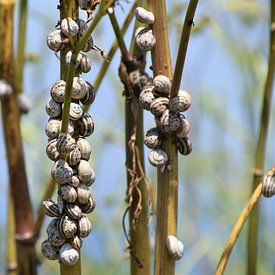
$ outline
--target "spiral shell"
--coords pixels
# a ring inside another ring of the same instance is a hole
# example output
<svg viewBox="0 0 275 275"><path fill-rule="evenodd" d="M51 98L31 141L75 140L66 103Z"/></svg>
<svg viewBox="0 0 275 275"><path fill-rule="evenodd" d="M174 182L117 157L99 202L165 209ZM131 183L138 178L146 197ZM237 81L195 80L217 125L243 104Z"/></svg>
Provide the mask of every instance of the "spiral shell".
<svg viewBox="0 0 275 275"><path fill-rule="evenodd" d="M159 131L157 127L156 127L148 130L144 138L144 143L148 148L155 149L160 146L162 139L161 141L161 136Z"/></svg>
<svg viewBox="0 0 275 275"><path fill-rule="evenodd" d="M68 67L71 61L72 55L72 51L68 51L66 54L65 58L65 62ZM76 60L75 61L75 67L79 67L80 65L81 60L82 56L82 55L80 52L77 56Z"/></svg>
<svg viewBox="0 0 275 275"><path fill-rule="evenodd" d="M53 200L49 199L48 199L44 201L43 202L43 209L45 214L50 217L59 217L60 213L59 212L58 206Z"/></svg>
<svg viewBox="0 0 275 275"><path fill-rule="evenodd" d="M75 99L79 100L85 97L87 93L87 88L86 81L80 77L74 77L73 80L72 88L71 93L72 98Z"/></svg>
<svg viewBox="0 0 275 275"><path fill-rule="evenodd" d="M153 86L153 82L151 77L149 77L149 75L145 72L144 71L140 71L139 82L139 87L141 91L150 87L151 86Z"/></svg>
<svg viewBox="0 0 275 275"><path fill-rule="evenodd" d="M56 182L57 183L62 185L68 183L70 183L72 181L73 171L71 167L67 164L68 165L62 166L57 167L55 172L54 175L54 179Z"/></svg>
<svg viewBox="0 0 275 275"><path fill-rule="evenodd" d="M77 21L79 26L79 30L78 35L80 39L88 29L88 22L87 22L80 18L78 18Z"/></svg>
<svg viewBox="0 0 275 275"><path fill-rule="evenodd" d="M78 205L74 204L66 204L65 207L65 211L68 216L72 219L80 219L80 218L82 215L82 211L80 207Z"/></svg>
<svg viewBox="0 0 275 275"><path fill-rule="evenodd" d="M81 158L88 161L90 157L91 153L91 147L88 141L83 138L79 138L77 142L77 145L79 149L81 154Z"/></svg>
<svg viewBox="0 0 275 275"><path fill-rule="evenodd" d="M157 148L159 149L152 150L148 157L149 161L153 166L162 168L165 167L165 166L168 161L168 157L166 152L161 149Z"/></svg>
<svg viewBox="0 0 275 275"><path fill-rule="evenodd" d="M90 166L87 160L81 160L78 166L78 176L81 182L83 183L87 183L91 181L91 179L94 175L93 169Z"/></svg>
<svg viewBox="0 0 275 275"><path fill-rule="evenodd" d="M19 110L21 114L27 114L30 110L32 107L32 103L29 97L24 93L19 93L21 94L18 94L17 98L17 102Z"/></svg>
<svg viewBox="0 0 275 275"><path fill-rule="evenodd" d="M160 117L167 109L169 101L168 98L163 97L159 97L159 98L154 99L150 106L150 109L151 113L158 117Z"/></svg>
<svg viewBox="0 0 275 275"><path fill-rule="evenodd" d="M54 139L58 137L60 131L61 125L61 121L57 119L50 119L47 124L45 128L46 135L51 139Z"/></svg>
<svg viewBox="0 0 275 275"><path fill-rule="evenodd" d="M76 235L72 238L71 238L70 242L73 248L77 249L75 250L80 250L80 249L82 246L83 242L81 238Z"/></svg>
<svg viewBox="0 0 275 275"><path fill-rule="evenodd" d="M66 133L60 133L57 139L56 147L59 152L62 153L68 153L75 149L76 147L76 143L75 139L71 137L72 136Z"/></svg>
<svg viewBox="0 0 275 275"><path fill-rule="evenodd" d="M150 107L155 98L153 92L154 87L153 86L149 86L149 87L143 90L142 91L139 96L139 101L142 107L146 110L150 110Z"/></svg>
<svg viewBox="0 0 275 275"><path fill-rule="evenodd" d="M262 183L262 194L266 197L272 197L275 193L275 167L273 167L264 177Z"/></svg>
<svg viewBox="0 0 275 275"><path fill-rule="evenodd" d="M56 51L58 51L64 48L65 45L64 40L64 36L63 38L61 30L55 30L51 32L47 35L46 41L48 46L51 50L58 52Z"/></svg>
<svg viewBox="0 0 275 275"><path fill-rule="evenodd" d="M68 17L69 18L64 18L61 22L61 30L64 35L68 37L71 35L72 37L76 36L79 30L79 26L78 25L72 18Z"/></svg>
<svg viewBox="0 0 275 275"><path fill-rule="evenodd" d="M91 135L94 131L94 123L92 117L87 113L83 113L82 117L81 118L78 122L79 129L79 133L82 137L86 137Z"/></svg>
<svg viewBox="0 0 275 275"><path fill-rule="evenodd" d="M77 128L75 126L73 121L71 120L69 120L68 127L68 134L72 136L75 134L77 134Z"/></svg>
<svg viewBox="0 0 275 275"><path fill-rule="evenodd" d="M52 219L48 225L46 231L48 235L52 229L57 228L59 220L59 218L56 218Z"/></svg>
<svg viewBox="0 0 275 275"><path fill-rule="evenodd" d="M63 103L64 101L65 94L66 82L63 80L57 80L53 85L50 91L51 97L52 95L53 100L59 103Z"/></svg>
<svg viewBox="0 0 275 275"><path fill-rule="evenodd" d="M95 98L95 90L91 83L90 84L87 80L86 82L86 91L87 91L85 95L81 100L81 103L85 105L89 105L92 104Z"/></svg>
<svg viewBox="0 0 275 275"><path fill-rule="evenodd" d="M88 73L91 69L91 63L89 59L86 55L82 54L81 55L80 70L83 73Z"/></svg>
<svg viewBox="0 0 275 275"><path fill-rule="evenodd" d="M49 241L50 240L46 240L41 243L41 251L44 257L45 257L50 260L54 260L58 259L58 255L59 251L58 248L54 247Z"/></svg>
<svg viewBox="0 0 275 275"><path fill-rule="evenodd" d="M81 158L81 154L79 149L77 148L76 148L70 152L68 156L67 160L70 166L74 166L78 164L80 162Z"/></svg>
<svg viewBox="0 0 275 275"><path fill-rule="evenodd" d="M85 238L86 237L90 234L92 227L91 223L87 217L86 216L82 216L78 221L79 235L81 238Z"/></svg>
<svg viewBox="0 0 275 275"><path fill-rule="evenodd" d="M0 82L0 101L1 99L5 99L7 98L12 94L13 90L12 86L9 84L3 79L1 79Z"/></svg>
<svg viewBox="0 0 275 275"><path fill-rule="evenodd" d="M178 138L183 138L188 135L188 134L190 130L190 126L189 122L185 117L184 115L180 115L180 121L181 121L180 125L178 129L175 133Z"/></svg>
<svg viewBox="0 0 275 275"><path fill-rule="evenodd" d="M171 81L167 76L163 75L157 75L153 80L154 90L157 95L166 96L166 97L169 96L171 89L171 85L172 85Z"/></svg>
<svg viewBox="0 0 275 275"><path fill-rule="evenodd" d="M51 98L49 98L46 103L45 105L45 109L48 115L52 118L56 118L61 116L62 112L62 108L60 104L55 101Z"/></svg>
<svg viewBox="0 0 275 275"><path fill-rule="evenodd" d="M56 147L57 139L53 139L49 141L48 144L46 148L46 153L49 158L50 159L54 161L56 161L59 157L59 153Z"/></svg>
<svg viewBox="0 0 275 275"><path fill-rule="evenodd" d="M65 237L59 232L58 228L54 228L49 232L48 239L49 241L53 246L58 247L62 246L66 241Z"/></svg>
<svg viewBox="0 0 275 275"><path fill-rule="evenodd" d="M51 176L54 181L55 177L55 174L58 167L69 167L68 163L66 162L62 159L58 159L54 164L51 170Z"/></svg>
<svg viewBox="0 0 275 275"><path fill-rule="evenodd" d="M142 23L151 24L153 24L155 20L154 14L151 12L141 7L137 7L135 11L135 16L138 21Z"/></svg>
<svg viewBox="0 0 275 275"><path fill-rule="evenodd" d="M69 118L74 121L77 120L79 120L82 116L83 112L82 109L79 104L72 102L70 103Z"/></svg>
<svg viewBox="0 0 275 275"><path fill-rule="evenodd" d="M191 153L192 151L192 144L190 139L188 138L190 137L185 136L185 137L178 139L177 137L177 143L176 141L177 148L180 154L185 155L187 155Z"/></svg>
<svg viewBox="0 0 275 275"><path fill-rule="evenodd" d="M77 250L73 248L71 244L67 243L65 243L60 249L58 258L60 263L67 265L74 265L78 262L79 258L79 254Z"/></svg>
<svg viewBox="0 0 275 275"><path fill-rule="evenodd" d="M168 235L166 239L166 246L169 254L176 260L177 260L181 259L184 253L184 247L183 243L174 236L172 235Z"/></svg>
<svg viewBox="0 0 275 275"><path fill-rule="evenodd" d="M65 238L69 239L74 237L77 231L77 223L73 220L71 220L68 216L64 215L63 215L59 222L58 226L59 230L59 231Z"/></svg>
<svg viewBox="0 0 275 275"><path fill-rule="evenodd" d="M61 197L64 200L69 203L72 203L76 201L77 197L77 193L75 189L70 185L66 184L64 185L59 189L58 193Z"/></svg>
<svg viewBox="0 0 275 275"><path fill-rule="evenodd" d="M133 86L138 85L140 80L140 72L139 70L135 70L129 73L129 78L130 82L132 85Z"/></svg>
<svg viewBox="0 0 275 275"><path fill-rule="evenodd" d="M82 212L86 214L89 213L90 213L94 210L96 206L96 202L94 197L91 195L88 201L88 203L81 205Z"/></svg>
<svg viewBox="0 0 275 275"><path fill-rule="evenodd" d="M135 39L136 44L139 49L144 51L148 51L152 50L156 42L156 39L151 29L144 28L146 29L142 29L137 35Z"/></svg>
<svg viewBox="0 0 275 275"><path fill-rule="evenodd" d="M161 130L165 133L171 134L177 130L180 127L181 121L180 117L176 114L171 113L169 110L166 110L162 115L160 119L161 126Z"/></svg>
<svg viewBox="0 0 275 275"><path fill-rule="evenodd" d="M171 99L169 103L169 107L170 111L176 113L183 112L189 109L192 103L192 100L190 95L187 91L181 90L180 90L177 96Z"/></svg>
<svg viewBox="0 0 275 275"><path fill-rule="evenodd" d="M85 184L80 184L77 189L77 199L80 204L84 204L88 203L90 196L91 198L91 193L87 185Z"/></svg>
<svg viewBox="0 0 275 275"><path fill-rule="evenodd" d="M74 187L75 187L75 188L79 186L80 182L77 176L73 175L72 178L71 182L69 184Z"/></svg>

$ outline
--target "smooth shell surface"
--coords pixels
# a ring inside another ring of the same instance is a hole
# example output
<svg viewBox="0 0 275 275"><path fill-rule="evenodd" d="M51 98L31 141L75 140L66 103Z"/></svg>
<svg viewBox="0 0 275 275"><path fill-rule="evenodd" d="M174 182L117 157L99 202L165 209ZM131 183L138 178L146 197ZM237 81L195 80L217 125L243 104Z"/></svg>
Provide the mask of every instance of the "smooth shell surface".
<svg viewBox="0 0 275 275"><path fill-rule="evenodd" d="M94 173L87 160L81 160L78 166L78 176L81 182L86 183L90 181Z"/></svg>
<svg viewBox="0 0 275 275"><path fill-rule="evenodd" d="M155 149L160 146L161 142L161 136L159 132L158 128L155 127L148 130L144 138L144 143L147 147L151 149Z"/></svg>
<svg viewBox="0 0 275 275"><path fill-rule="evenodd" d="M88 203L90 196L91 198L91 193L87 185L85 184L80 184L77 189L77 199L80 204L84 204Z"/></svg>
<svg viewBox="0 0 275 275"><path fill-rule="evenodd" d="M155 20L154 14L151 12L141 7L137 7L135 11L135 16L138 21L142 23L151 24L153 24Z"/></svg>
<svg viewBox="0 0 275 275"><path fill-rule="evenodd" d="M82 138L79 138L77 141L77 145L79 149L81 154L81 158L88 161L90 157L91 153L91 147L89 143L86 139Z"/></svg>
<svg viewBox="0 0 275 275"><path fill-rule="evenodd" d="M183 243L174 236L172 235L168 235L166 239L166 246L169 254L176 260L177 260L181 259L184 253L184 247Z"/></svg>
<svg viewBox="0 0 275 275"><path fill-rule="evenodd" d="M190 95L187 91L181 90L180 90L177 96L171 99L169 103L169 107L170 111L176 113L183 112L189 109L192 103L192 100Z"/></svg>
<svg viewBox="0 0 275 275"><path fill-rule="evenodd" d="M78 223L79 231L79 235L81 238L85 238L86 237L90 234L92 227L91 223L87 217L86 216L82 216L79 220Z"/></svg>
<svg viewBox="0 0 275 275"><path fill-rule="evenodd" d="M150 106L150 109L151 113L158 117L159 117L167 110L169 101L168 98L163 97L159 97L159 98L154 99Z"/></svg>
<svg viewBox="0 0 275 275"><path fill-rule="evenodd" d="M63 38L61 30L55 30L51 32L50 32L47 37L46 40L47 44L50 49L54 51L58 51L64 48L64 36Z"/></svg>
<svg viewBox="0 0 275 275"><path fill-rule="evenodd" d="M159 167L163 167L167 163L168 159L167 153L161 149L157 148L159 149L152 150L148 158L150 163L154 166Z"/></svg>
<svg viewBox="0 0 275 275"><path fill-rule="evenodd" d="M68 17L69 18L64 18L61 22L61 30L64 35L68 37L71 35L72 37L76 36L79 30L79 26L78 26L77 22L75 22L72 18Z"/></svg>
<svg viewBox="0 0 275 275"><path fill-rule="evenodd" d="M137 35L135 40L136 44L139 49L144 51L148 51L152 50L156 42L156 39L151 29L142 29Z"/></svg>
<svg viewBox="0 0 275 275"><path fill-rule="evenodd" d="M49 240L46 240L41 243L41 251L44 257L45 257L50 260L56 260L58 257L59 250L50 243Z"/></svg>
<svg viewBox="0 0 275 275"><path fill-rule="evenodd" d="M62 108L60 104L55 101L51 98L49 98L46 103L45 105L45 109L48 115L52 118L60 117L62 113Z"/></svg>
<svg viewBox="0 0 275 275"><path fill-rule="evenodd" d="M172 85L171 81L167 76L163 75L157 75L153 80L154 90L156 94L164 96L168 96L170 93L171 89L171 85Z"/></svg>
<svg viewBox="0 0 275 275"><path fill-rule="evenodd" d="M66 82L63 80L57 80L53 85L50 91L51 97L52 95L53 100L59 103L63 103L64 101L65 94Z"/></svg>
<svg viewBox="0 0 275 275"><path fill-rule="evenodd" d="M0 99L5 99L9 97L12 93L13 89L11 85L7 83L4 79L1 79L0 82Z"/></svg>
<svg viewBox="0 0 275 275"><path fill-rule="evenodd" d="M79 254L77 250L73 248L71 244L67 243L65 243L60 249L59 256L58 258L60 262L66 265L73 265L77 263L79 259Z"/></svg>
<svg viewBox="0 0 275 275"><path fill-rule="evenodd" d="M76 121L74 120L79 120L82 116L83 112L82 109L79 104L71 102L70 104L69 117L71 120Z"/></svg>
<svg viewBox="0 0 275 275"><path fill-rule="evenodd" d="M152 103L155 98L153 92L154 88L153 86L149 86L149 87L143 90L142 91L139 96L139 101L142 107L146 110L150 110L150 107Z"/></svg>

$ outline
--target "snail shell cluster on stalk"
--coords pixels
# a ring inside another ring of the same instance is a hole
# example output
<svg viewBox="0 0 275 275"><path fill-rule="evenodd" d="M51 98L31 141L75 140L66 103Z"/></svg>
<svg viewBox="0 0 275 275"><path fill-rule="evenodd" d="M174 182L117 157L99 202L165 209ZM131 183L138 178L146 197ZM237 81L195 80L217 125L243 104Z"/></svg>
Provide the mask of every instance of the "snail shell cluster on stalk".
<svg viewBox="0 0 275 275"><path fill-rule="evenodd" d="M62 116L64 109L64 105L66 86L66 81L62 80L55 81L50 90L50 97L46 100L45 109L49 117L45 130L48 140L48 144L46 148L46 153L50 160L54 162L51 172L51 176L58 186L57 198L57 202L49 198L43 202L44 211L46 215L53 218L49 224L46 231L48 236L47 240L43 241L41 245L41 252L48 260L57 260L61 263L67 265L73 265L77 263L79 259L79 252L82 245L82 238L86 238L90 233L92 228L92 224L85 214L90 213L95 209L96 203L94 198L89 188L95 181L95 173L90 166L89 161L91 154L91 147L89 143L85 138L91 135L94 130L94 122L92 117L87 113L82 111L82 105L88 105L92 104L95 98L95 91L93 85L77 75L80 73L88 72L91 68L91 64L88 58L84 53L80 52L76 59L75 65L77 69L71 88L71 99L69 111L68 133L61 132ZM51 32L47 37L47 44L50 49L56 52L63 49L68 50L64 61L67 66L72 62L72 50L70 47L69 39L79 40L84 34L88 27L85 21L80 19L64 18L60 23L59 28ZM82 6L86 9L96 6L99 1L80 1ZM86 52L92 49L93 40L91 36L82 50Z"/></svg>

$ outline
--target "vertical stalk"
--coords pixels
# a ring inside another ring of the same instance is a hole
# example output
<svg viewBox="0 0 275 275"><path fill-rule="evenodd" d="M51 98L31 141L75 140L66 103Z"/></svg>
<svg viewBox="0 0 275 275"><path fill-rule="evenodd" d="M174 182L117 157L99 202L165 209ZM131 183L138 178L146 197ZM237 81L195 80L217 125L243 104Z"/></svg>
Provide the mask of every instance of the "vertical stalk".
<svg viewBox="0 0 275 275"><path fill-rule="evenodd" d="M270 32L269 55L268 69L263 96L261 116L259 128L259 133L256 151L256 156L253 179L252 186L252 193L256 187L258 182L261 181L263 167L264 165L265 151L269 121L270 117L270 113L272 98L272 93L273 81L275 65L275 31L274 27L275 21L275 0L270 0ZM258 238L259 216L259 205L255 207L250 218L249 223L248 240L247 247L248 251L247 264L247 274L252 275L257 273L257 242Z"/></svg>
<svg viewBox="0 0 275 275"><path fill-rule="evenodd" d="M162 145L162 149L166 151L168 156L171 169L166 169L162 174L159 168L157 174L157 201L156 214L157 218L156 225L155 253L154 266L154 275L165 274L173 275L175 271L175 260L169 255L165 245L165 240L168 235L177 235L177 223L178 201L178 162L177 149L173 141L173 136L167 136ZM152 52L152 59L154 75L162 74L172 78L172 72L170 52L167 29L167 20L165 0L150 0L150 10L155 14L155 22L153 26L153 32L156 37L157 42Z"/></svg>
<svg viewBox="0 0 275 275"><path fill-rule="evenodd" d="M4 133L8 163L10 188L14 210L16 241L18 268L18 274L27 275L36 274L36 259L34 247L33 228L33 216L30 198L28 190L26 174L23 154L23 150L19 119L20 119L15 92L8 98L1 101ZM1 39L2 47L1 47L0 78L5 79L15 90L14 71L13 48L13 23L14 1L7 1L0 1Z"/></svg>

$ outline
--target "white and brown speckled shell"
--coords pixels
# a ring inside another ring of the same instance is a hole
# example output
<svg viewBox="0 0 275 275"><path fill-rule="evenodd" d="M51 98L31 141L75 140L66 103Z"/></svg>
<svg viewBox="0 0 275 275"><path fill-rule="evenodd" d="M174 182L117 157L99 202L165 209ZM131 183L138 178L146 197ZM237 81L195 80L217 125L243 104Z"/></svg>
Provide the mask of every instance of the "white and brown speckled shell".
<svg viewBox="0 0 275 275"><path fill-rule="evenodd" d="M65 44L64 43L64 39L65 39L62 34L61 30L55 30L51 32L47 35L46 41L48 46L51 50L52 50L56 52L64 48Z"/></svg>
<svg viewBox="0 0 275 275"><path fill-rule="evenodd" d="M81 57L80 65L79 67L81 72L84 73L88 73L91 69L91 63L89 58L84 54L82 54Z"/></svg>
<svg viewBox="0 0 275 275"><path fill-rule="evenodd" d="M75 139L71 137L72 136L66 133L60 133L57 139L57 143L56 144L57 150L61 153L68 153L75 149L76 147L76 143Z"/></svg>
<svg viewBox="0 0 275 275"><path fill-rule="evenodd" d="M62 109L61 104L60 104L55 101L50 97L47 101L45 105L45 109L47 113L51 118L55 118L60 117L62 113Z"/></svg>
<svg viewBox="0 0 275 275"><path fill-rule="evenodd" d="M46 135L50 138L48 139L53 139L57 138L60 132L61 126L61 120L57 119L49 119L49 120L45 128L45 131Z"/></svg>
<svg viewBox="0 0 275 275"><path fill-rule="evenodd" d="M169 103L169 107L170 111L176 113L183 112L189 109L192 103L192 100L190 95L187 91L181 90L180 90L177 96L171 99Z"/></svg>
<svg viewBox="0 0 275 275"><path fill-rule="evenodd" d="M56 146L57 140L58 139L53 139L49 141L47 146L46 149L46 153L49 158L50 159L54 161L57 161L59 157L60 154L59 153Z"/></svg>
<svg viewBox="0 0 275 275"><path fill-rule="evenodd" d="M63 80L59 80L55 82L51 88L50 94L54 101L58 102L59 103L63 103L64 101L65 94L66 82Z"/></svg>
<svg viewBox="0 0 275 275"><path fill-rule="evenodd" d="M169 110L166 110L162 115L160 119L161 129L164 133L172 134L173 133L179 129L181 122L181 120L178 114L171 113Z"/></svg>
<svg viewBox="0 0 275 275"><path fill-rule="evenodd" d="M81 154L79 149L77 148L75 148L75 149L71 151L68 155L67 160L70 166L75 166L80 162L81 158Z"/></svg>
<svg viewBox="0 0 275 275"><path fill-rule="evenodd" d="M48 225L46 231L48 235L53 228L58 228L58 226L59 218L55 218L53 219L52 219Z"/></svg>

